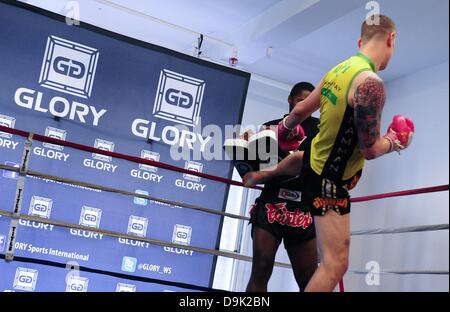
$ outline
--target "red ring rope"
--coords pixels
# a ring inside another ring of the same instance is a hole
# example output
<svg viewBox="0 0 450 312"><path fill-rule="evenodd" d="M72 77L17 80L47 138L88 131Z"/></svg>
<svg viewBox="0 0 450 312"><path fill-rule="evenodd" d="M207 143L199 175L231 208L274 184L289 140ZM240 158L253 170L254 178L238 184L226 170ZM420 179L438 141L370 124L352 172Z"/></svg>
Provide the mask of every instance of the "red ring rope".
<svg viewBox="0 0 450 312"><path fill-rule="evenodd" d="M126 160L137 163L150 165L173 171L190 174L196 176L223 183L238 186L244 186L242 182L240 182L212 175L189 170L164 163L145 159L120 153L105 151L93 147L67 141L64 141L36 134L33 134L33 139L43 142L56 144L66 146L85 151L104 155ZM444 191L449 191L449 184L444 185L394 192L367 196L352 198L351 201L355 203L368 201L385 198L411 195ZM0 126L0 131L24 137L29 137L31 133L24 131L7 127ZM262 190L262 187L254 187L254 189Z"/></svg>
<svg viewBox="0 0 450 312"><path fill-rule="evenodd" d="M395 192L381 194L365 196L361 197L356 197L351 199L351 202L363 202L368 201L385 198L404 196L420 194L429 193L433 192L448 191L449 189L449 185L447 184L448 185L444 185L422 188L414 189Z"/></svg>
<svg viewBox="0 0 450 312"><path fill-rule="evenodd" d="M345 292L344 283L342 279L339 283L339 292Z"/></svg>
<svg viewBox="0 0 450 312"><path fill-rule="evenodd" d="M244 187L244 183L216 176L189 170L164 163L156 161L144 159L142 158L119 153L107 151L84 145L68 141L64 141L37 134L33 134L32 139L43 142L57 144L89 152L105 155L141 164L145 164L169 170L188 174L227 184ZM28 137L32 133L7 127L0 126L0 131L24 137ZM254 189L263 189L260 187L254 187Z"/></svg>

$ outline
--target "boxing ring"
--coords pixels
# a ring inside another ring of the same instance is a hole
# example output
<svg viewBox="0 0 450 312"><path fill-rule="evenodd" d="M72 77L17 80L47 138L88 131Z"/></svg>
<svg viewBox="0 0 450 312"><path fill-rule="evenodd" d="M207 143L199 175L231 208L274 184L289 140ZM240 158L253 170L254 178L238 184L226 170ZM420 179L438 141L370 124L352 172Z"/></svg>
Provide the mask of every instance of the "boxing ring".
<svg viewBox="0 0 450 312"><path fill-rule="evenodd" d="M184 209L189 209L208 214L213 214L221 217L231 218L243 221L248 221L250 217L215 210L209 208L156 197L152 195L140 194L127 190L114 188L105 186L48 174L44 172L33 171L29 166L31 148L35 142L41 142L63 146L87 152L94 153L127 161L166 169L207 179L226 184L243 187L241 182L230 180L220 177L181 168L159 162L103 150L67 141L63 141L52 138L2 126L0 126L0 132L8 133L12 135L25 138L22 161L19 167L0 164L1 169L18 175L13 211L0 210L0 216L10 218L10 227L7 239L5 254L0 254L0 258L10 262L17 261L43 264L49 266L65 268L65 264L56 262L15 256L15 245L17 233L19 229L19 220L31 221L62 228L81 230L117 238L133 240L158 246L180 248L201 253L244 261L251 262L253 257L232 251L216 249L211 249L181 244L145 237L138 237L134 235L98 228L92 227L29 215L22 212L22 195L26 186L26 178L35 178L45 181L53 181L68 185L74 185L130 197L134 197L166 204ZM135 280L148 283L155 283L182 288L195 291L223 291L223 290L175 281L128 275L124 273L111 272L88 267L81 266L77 269L81 272L91 272L104 275ZM399 228L371 229L351 232L351 236L387 234L436 231L449 230L449 224L436 224L432 225L421 225ZM379 199L449 191L449 185L442 185L353 198L352 203L358 203L372 201ZM409 274L448 275L448 270L407 270L403 271L383 270L378 274L388 274L405 275ZM359 270L350 268L347 274L367 275L369 271ZM289 263L276 262L275 266L285 268L292 268ZM345 291L343 280L339 284L339 291ZM260 190L259 186L254 188Z"/></svg>

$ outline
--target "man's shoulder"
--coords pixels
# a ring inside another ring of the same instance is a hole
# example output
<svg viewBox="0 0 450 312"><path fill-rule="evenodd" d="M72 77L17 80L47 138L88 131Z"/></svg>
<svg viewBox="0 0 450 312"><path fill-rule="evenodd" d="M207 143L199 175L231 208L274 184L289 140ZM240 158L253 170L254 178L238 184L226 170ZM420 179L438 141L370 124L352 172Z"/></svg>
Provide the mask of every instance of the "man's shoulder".
<svg viewBox="0 0 450 312"><path fill-rule="evenodd" d="M319 123L320 119L316 117L311 116L309 117L304 121L307 121L313 123Z"/></svg>
<svg viewBox="0 0 450 312"><path fill-rule="evenodd" d="M366 70L358 74L354 79L351 86L347 99L350 106L354 107L354 99L356 91L363 91L364 94L371 93L375 85L377 90L384 90L385 85L383 81L378 74L370 70ZM384 95L384 91L382 92L377 92L381 95L382 94Z"/></svg>
<svg viewBox="0 0 450 312"><path fill-rule="evenodd" d="M309 117L303 121L301 125L305 128L306 127L316 126L320 123L320 119L315 117L309 116L311 117Z"/></svg>
<svg viewBox="0 0 450 312"><path fill-rule="evenodd" d="M281 119L277 119L265 122L263 125L266 126L277 125L281 122L283 118L279 118ZM286 114L285 116L287 116Z"/></svg>
<svg viewBox="0 0 450 312"><path fill-rule="evenodd" d="M383 81L381 77L376 73L370 70L365 70L361 72L355 77L355 81L363 81L367 79L368 78L374 79L379 81L383 83Z"/></svg>

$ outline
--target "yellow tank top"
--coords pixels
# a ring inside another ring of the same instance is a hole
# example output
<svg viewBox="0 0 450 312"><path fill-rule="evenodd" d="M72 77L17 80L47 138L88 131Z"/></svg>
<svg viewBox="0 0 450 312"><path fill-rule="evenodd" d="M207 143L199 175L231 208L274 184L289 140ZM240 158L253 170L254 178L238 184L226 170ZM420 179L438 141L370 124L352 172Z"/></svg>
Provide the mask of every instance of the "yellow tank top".
<svg viewBox="0 0 450 312"><path fill-rule="evenodd" d="M374 71L374 64L364 55L360 53L339 64L326 74L323 80L320 99L320 115L319 134L313 139L311 147L310 162L311 167L317 174L330 179L336 182L344 181L350 179L362 169L364 165L364 158L358 147L358 138L354 120L354 109L348 105L348 95L354 78L363 71Z"/></svg>

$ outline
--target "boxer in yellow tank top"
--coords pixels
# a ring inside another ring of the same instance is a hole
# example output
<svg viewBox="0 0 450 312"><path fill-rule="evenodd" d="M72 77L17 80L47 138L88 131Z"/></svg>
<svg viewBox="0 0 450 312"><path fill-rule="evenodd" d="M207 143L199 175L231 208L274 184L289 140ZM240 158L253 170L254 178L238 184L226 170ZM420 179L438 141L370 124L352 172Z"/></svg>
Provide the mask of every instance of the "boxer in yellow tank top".
<svg viewBox="0 0 450 312"><path fill-rule="evenodd" d="M353 177L363 168L364 162L364 157L359 149L357 145L357 132L353 121L354 117L354 109L348 103L348 96L354 79L361 73L365 71L374 72L375 68L373 62L361 53L357 54L333 68L323 79L320 96L320 115L319 134L312 140L310 159L310 165L316 174L321 175L336 181L347 180Z"/></svg>
<svg viewBox="0 0 450 312"><path fill-rule="evenodd" d="M361 174L365 160L370 160L391 152L405 149L411 141L414 128L411 120L396 116L385 136L380 136L381 115L386 98L382 80L378 77L377 72L386 69L394 51L396 35L395 23L388 17L381 15L375 15L363 22L361 29L361 37L358 43L359 53L336 66L326 74L313 93L291 112L279 125L277 130L280 147L289 145L284 143L301 133L296 127L308 116L320 109L319 133L312 141L310 148L306 148L304 152L294 152L270 171L248 173L243 179L245 185L252 186L281 175L298 175L301 171L304 187L301 200L308 205L316 226L317 240L321 255L321 263L306 287L306 291L332 291L347 271L350 237L350 197L348 191L355 186Z"/></svg>

